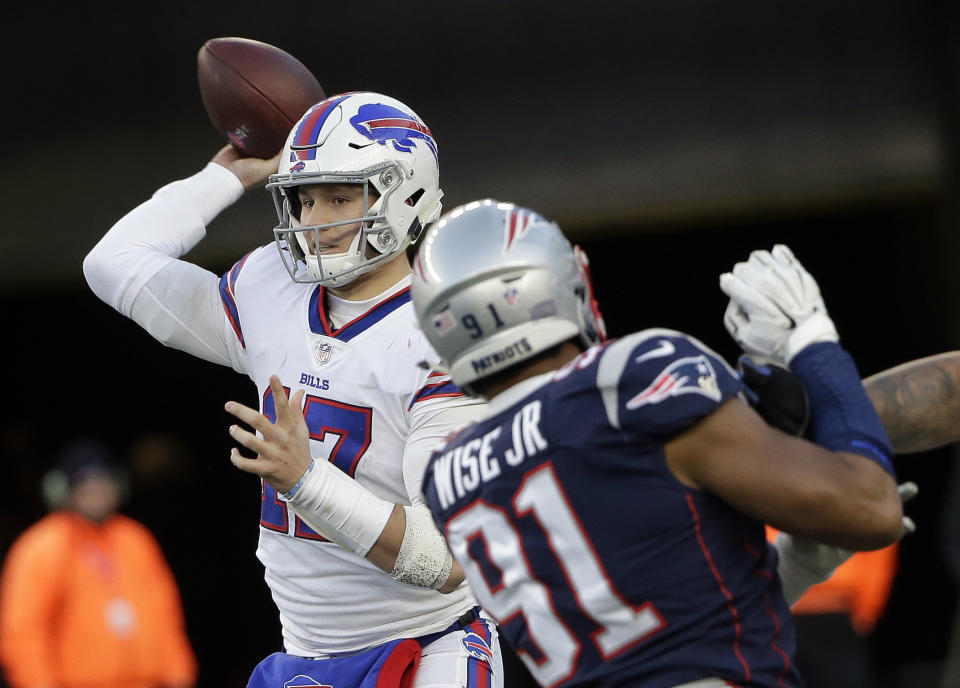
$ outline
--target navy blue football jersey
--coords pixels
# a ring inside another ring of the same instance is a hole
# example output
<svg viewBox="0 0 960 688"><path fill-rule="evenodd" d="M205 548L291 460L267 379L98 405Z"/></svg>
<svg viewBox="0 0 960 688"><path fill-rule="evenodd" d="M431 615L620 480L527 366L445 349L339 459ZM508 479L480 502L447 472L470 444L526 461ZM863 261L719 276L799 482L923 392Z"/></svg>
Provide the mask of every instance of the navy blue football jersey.
<svg viewBox="0 0 960 688"><path fill-rule="evenodd" d="M711 494L684 486L674 477L665 460L664 445L741 392L739 378L720 357L687 335L663 329L643 331L590 350L544 380L526 381L532 391L510 398L511 405L460 431L433 457L427 469L424 492L435 518L482 606L497 620L509 642L542 686L638 686L664 688L707 677L719 677L734 685L792 688L802 685L793 663L794 631L776 572L776 552L767 545L763 525L740 513Z"/></svg>

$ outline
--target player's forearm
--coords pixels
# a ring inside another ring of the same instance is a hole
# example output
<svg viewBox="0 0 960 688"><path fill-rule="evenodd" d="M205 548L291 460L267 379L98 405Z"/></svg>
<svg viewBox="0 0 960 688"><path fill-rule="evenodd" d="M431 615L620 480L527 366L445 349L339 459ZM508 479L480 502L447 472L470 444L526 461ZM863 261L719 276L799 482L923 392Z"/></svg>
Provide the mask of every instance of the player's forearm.
<svg viewBox="0 0 960 688"><path fill-rule="evenodd" d="M896 453L917 452L936 448L960 440L960 351L953 351L906 363L868 377L863 384L881 419Z"/></svg>
<svg viewBox="0 0 960 688"><path fill-rule="evenodd" d="M379 568L403 583L448 592L456 588L463 579L462 571L453 562L442 536L437 532L426 507L393 504L377 497L357 482L325 461L315 461L300 485L291 490L288 497L296 512L309 526L329 539L366 558Z"/></svg>
<svg viewBox="0 0 960 688"><path fill-rule="evenodd" d="M444 593L452 592L464 579L463 571L452 558L445 542L433 523L428 510L425 506L402 507L396 504L390 518L380 537L367 555L367 559L402 582L420 587L429 587Z"/></svg>

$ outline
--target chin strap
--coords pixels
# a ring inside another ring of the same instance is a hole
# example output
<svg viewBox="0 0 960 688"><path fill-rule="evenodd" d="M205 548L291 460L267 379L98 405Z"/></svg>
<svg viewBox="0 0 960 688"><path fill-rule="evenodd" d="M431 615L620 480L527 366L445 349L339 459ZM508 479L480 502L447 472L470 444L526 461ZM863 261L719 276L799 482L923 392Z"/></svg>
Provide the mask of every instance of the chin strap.
<svg viewBox="0 0 960 688"><path fill-rule="evenodd" d="M429 223L435 221L440 215L442 211L442 205L440 202L444 194L443 191L438 188L430 192L425 192L424 196L421 200L423 206L417 216L417 218L422 228Z"/></svg>

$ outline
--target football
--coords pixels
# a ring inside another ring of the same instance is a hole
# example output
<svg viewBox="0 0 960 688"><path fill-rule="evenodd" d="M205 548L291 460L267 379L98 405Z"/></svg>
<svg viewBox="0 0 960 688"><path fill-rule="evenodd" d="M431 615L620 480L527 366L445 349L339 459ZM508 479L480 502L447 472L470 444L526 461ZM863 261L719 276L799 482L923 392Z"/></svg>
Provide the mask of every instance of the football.
<svg viewBox="0 0 960 688"><path fill-rule="evenodd" d="M198 79L202 102L216 130L246 157L270 158L281 149L291 128L309 107L325 98L324 91L314 75L298 60L288 53L267 43L239 37L223 37L208 40L200 49L198 55Z"/></svg>

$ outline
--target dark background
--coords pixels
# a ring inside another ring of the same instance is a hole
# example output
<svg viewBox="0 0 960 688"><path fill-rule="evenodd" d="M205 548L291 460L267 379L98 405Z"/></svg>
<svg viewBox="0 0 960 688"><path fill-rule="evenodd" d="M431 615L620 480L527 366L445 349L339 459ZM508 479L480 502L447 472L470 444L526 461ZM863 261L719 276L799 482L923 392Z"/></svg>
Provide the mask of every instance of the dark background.
<svg viewBox="0 0 960 688"><path fill-rule="evenodd" d="M255 554L258 482L230 466L225 400L253 401L253 385L236 374L163 347L92 296L79 270L83 256L116 219L165 183L198 171L221 145L202 108L196 83L196 52L209 37L237 35L270 42L292 53L313 70L329 94L366 88L399 97L422 116L438 139L447 208L485 195L529 205L557 220L590 254L597 293L613 336L656 325L689 331L732 360L738 352L720 322L725 302L716 278L753 249L787 242L817 278L845 344L866 376L906 360L956 348L960 339L957 146L960 132L960 17L950 0L815 0L760 3L744 0L596 1L585 3L489 0L362 3L145 5L115 9L38 2L4 10L2 29L4 154L0 174L4 226L0 233L0 289L8 392L0 422L0 451L8 486L0 513L0 552L43 511L38 482L61 445L76 434L99 434L125 455L133 477L133 497L126 509L157 533L181 586L190 634L201 663L201 686L242 686L256 662L280 646L279 627ZM943 670L953 632L957 582L948 563L960 533L953 519L954 455L949 449L897 458L897 473L920 484L921 494L910 509L920 529L903 543L894 596L871 642L884 686L956 686ZM190 258L219 274L253 246L270 241L274 212L265 192L252 193L218 219Z"/></svg>

